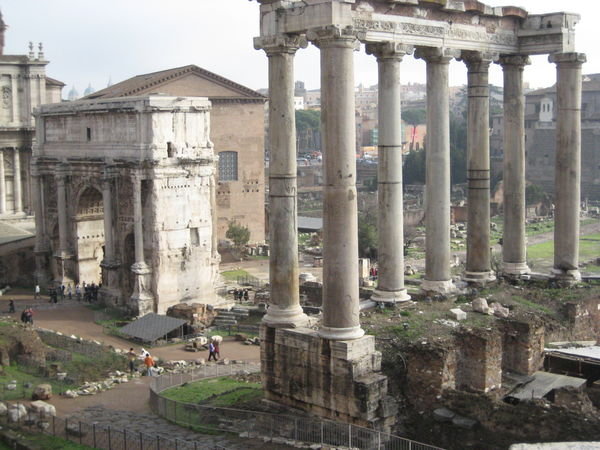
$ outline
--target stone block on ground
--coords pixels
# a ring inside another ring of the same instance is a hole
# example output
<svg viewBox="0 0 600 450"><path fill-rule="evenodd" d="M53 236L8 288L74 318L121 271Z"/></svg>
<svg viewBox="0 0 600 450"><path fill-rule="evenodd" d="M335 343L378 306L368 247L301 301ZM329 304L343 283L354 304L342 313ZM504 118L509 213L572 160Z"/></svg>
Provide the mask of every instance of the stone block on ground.
<svg viewBox="0 0 600 450"><path fill-rule="evenodd" d="M36 387L32 395L32 400L47 400L51 398L52 396L52 386L49 384L41 384L37 386Z"/></svg>
<svg viewBox="0 0 600 450"><path fill-rule="evenodd" d="M80 426L81 425L77 422L72 422L74 423L69 423L66 427L66 433L69 435L76 437L84 437L87 433L84 428Z"/></svg>
<svg viewBox="0 0 600 450"><path fill-rule="evenodd" d="M37 401L31 402L30 407L31 407L31 411L40 417L48 417L56 415L56 408L52 405L43 401L39 400Z"/></svg>
<svg viewBox="0 0 600 450"><path fill-rule="evenodd" d="M472 301L472 307L475 312L478 312L484 314L488 314L490 313L490 309L486 300L487 299L479 297L481 298L477 298Z"/></svg>
<svg viewBox="0 0 600 450"><path fill-rule="evenodd" d="M499 303L492 303L491 306L492 311L493 309L493 314L497 317L504 318L508 318L510 313L509 309L504 307Z"/></svg>
<svg viewBox="0 0 600 450"><path fill-rule="evenodd" d="M8 409L5 403L4 402L0 402L0 416L3 416L7 414Z"/></svg>
<svg viewBox="0 0 600 450"><path fill-rule="evenodd" d="M453 425L457 426L457 427L469 430L473 429L477 424L478 423L476 420L456 415L452 420Z"/></svg>
<svg viewBox="0 0 600 450"><path fill-rule="evenodd" d="M444 407L440 408L438 408L433 411L433 416L435 421L440 422L452 422L452 421L456 415L454 412Z"/></svg>
<svg viewBox="0 0 600 450"><path fill-rule="evenodd" d="M22 404L14 404L9 407L8 412L8 417L9 421L14 423L18 422L27 416L27 411L24 405Z"/></svg>
<svg viewBox="0 0 600 450"><path fill-rule="evenodd" d="M454 308L450 310L450 315L453 319L457 321L466 320L467 316L467 313L463 311L459 308Z"/></svg>

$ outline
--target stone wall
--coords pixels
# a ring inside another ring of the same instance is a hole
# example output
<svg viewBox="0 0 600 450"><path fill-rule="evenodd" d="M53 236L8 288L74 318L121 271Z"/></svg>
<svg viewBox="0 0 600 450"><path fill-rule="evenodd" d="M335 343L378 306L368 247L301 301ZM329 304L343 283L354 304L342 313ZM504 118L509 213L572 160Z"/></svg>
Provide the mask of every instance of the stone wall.
<svg viewBox="0 0 600 450"><path fill-rule="evenodd" d="M506 320L501 322L501 329L503 330L502 347L502 370L509 371L525 375L531 375L540 368L543 362L544 340L544 326L540 323L531 323L512 320Z"/></svg>
<svg viewBox="0 0 600 450"><path fill-rule="evenodd" d="M90 356L99 356L110 350L99 343L84 340L80 338L72 337L61 334L51 330L38 329L37 332L43 343L52 347L58 347L62 349L83 354Z"/></svg>
<svg viewBox="0 0 600 450"><path fill-rule="evenodd" d="M429 405L435 403L437 398L444 389L455 389L456 358L458 354L449 346L424 342L414 344L403 349L406 359L406 380L405 391L408 399L418 399L418 404Z"/></svg>
<svg viewBox="0 0 600 450"><path fill-rule="evenodd" d="M456 388L464 390L479 392L487 392L501 387L502 381L502 342L500 333L493 329L460 329L456 336L457 354Z"/></svg>
<svg viewBox="0 0 600 450"><path fill-rule="evenodd" d="M381 374L381 353L375 350L375 340L372 335L349 341L333 341L320 338L316 331L304 328L292 329L275 329L263 325L260 332L261 344L261 360L265 398L291 407L298 408L319 416L364 426L372 426L386 431L393 422L396 411L395 403L387 394L387 377Z"/></svg>

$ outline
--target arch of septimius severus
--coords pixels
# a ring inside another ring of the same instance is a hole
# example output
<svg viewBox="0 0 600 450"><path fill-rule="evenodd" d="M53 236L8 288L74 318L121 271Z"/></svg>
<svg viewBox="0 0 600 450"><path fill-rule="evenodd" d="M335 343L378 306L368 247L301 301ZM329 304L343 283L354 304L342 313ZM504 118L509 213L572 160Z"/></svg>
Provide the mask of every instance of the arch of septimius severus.
<svg viewBox="0 0 600 450"><path fill-rule="evenodd" d="M581 70L586 55L575 52L574 27L580 16L567 13L532 15L517 7L490 7L474 0L260 0L260 37L255 39L255 48L265 50L269 64L271 152L270 171L271 304L264 319L262 356L264 385L270 399L330 417L385 426L393 416L393 408L386 396L386 378L378 374L381 358L374 350L374 337L364 335L359 322L357 218L353 53L363 43L368 53L375 56L379 70L379 285L374 298L380 301L398 302L408 299L404 285L402 178L400 99L400 71L402 59L413 53L425 61L427 74L426 257L425 291L448 293L454 289L450 271L450 170L448 68L453 57L464 62L468 75L468 230L465 281L483 283L493 279L490 257L489 112L488 71L491 63L501 64L504 74L504 206L505 213L502 272L513 277L527 273L525 238L525 179L523 71L531 55L549 54L549 62L556 65L558 95L554 277L563 280L578 280ZM317 332L304 327L307 319L299 305L296 212L296 174L293 61L295 53L310 41L321 50L322 129L324 153L324 218L323 323Z"/></svg>

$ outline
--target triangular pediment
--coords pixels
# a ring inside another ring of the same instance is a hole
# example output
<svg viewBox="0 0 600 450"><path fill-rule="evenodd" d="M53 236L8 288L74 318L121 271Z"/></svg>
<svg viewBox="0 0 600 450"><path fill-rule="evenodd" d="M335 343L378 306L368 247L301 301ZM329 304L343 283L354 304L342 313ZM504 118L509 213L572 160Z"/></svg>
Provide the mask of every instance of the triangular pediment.
<svg viewBox="0 0 600 450"><path fill-rule="evenodd" d="M190 65L178 68L136 76L113 85L87 96L88 99L107 98L153 94L163 94L175 96L196 96L220 99L265 99L262 95L246 87L206 70L194 65Z"/></svg>

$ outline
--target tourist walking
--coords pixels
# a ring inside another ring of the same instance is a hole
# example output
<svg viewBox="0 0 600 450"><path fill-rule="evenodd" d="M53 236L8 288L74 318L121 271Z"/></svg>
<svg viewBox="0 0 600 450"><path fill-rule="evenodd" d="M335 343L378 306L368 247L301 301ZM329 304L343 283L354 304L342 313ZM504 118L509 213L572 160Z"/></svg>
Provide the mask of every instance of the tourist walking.
<svg viewBox="0 0 600 450"><path fill-rule="evenodd" d="M9 302L9 313L14 313L15 311L15 304L13 299L12 298Z"/></svg>
<svg viewBox="0 0 600 450"><path fill-rule="evenodd" d="M214 343L214 351L216 359L216 360L220 359L220 345L218 340L215 340Z"/></svg>
<svg viewBox="0 0 600 450"><path fill-rule="evenodd" d="M209 354L208 361L211 361L211 357L214 361L217 361L217 359L215 351L215 346L212 340L209 344Z"/></svg>
<svg viewBox="0 0 600 450"><path fill-rule="evenodd" d="M37 284L35 285L34 294L34 299L38 299L40 296L40 288L39 284Z"/></svg>
<svg viewBox="0 0 600 450"><path fill-rule="evenodd" d="M81 289L79 284L77 284L75 288L75 294L77 301L81 301Z"/></svg>
<svg viewBox="0 0 600 450"><path fill-rule="evenodd" d="M153 376L154 361L149 352L146 352L146 357L145 355L144 363L146 367L146 375L149 376Z"/></svg>
<svg viewBox="0 0 600 450"><path fill-rule="evenodd" d="M127 354L129 365L130 373L133 374L135 370L135 362L137 358L137 355L132 347L129 351Z"/></svg>
<svg viewBox="0 0 600 450"><path fill-rule="evenodd" d="M72 298L72 288L70 284L69 284L67 288L67 295L69 300L73 299Z"/></svg>

